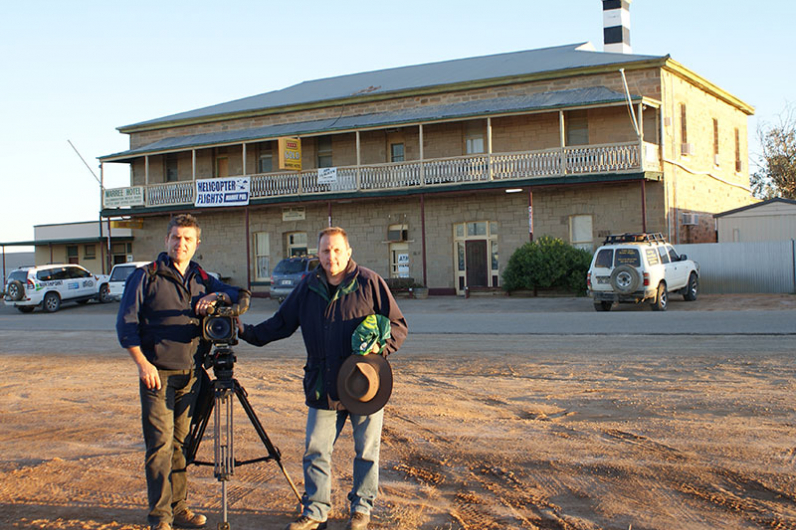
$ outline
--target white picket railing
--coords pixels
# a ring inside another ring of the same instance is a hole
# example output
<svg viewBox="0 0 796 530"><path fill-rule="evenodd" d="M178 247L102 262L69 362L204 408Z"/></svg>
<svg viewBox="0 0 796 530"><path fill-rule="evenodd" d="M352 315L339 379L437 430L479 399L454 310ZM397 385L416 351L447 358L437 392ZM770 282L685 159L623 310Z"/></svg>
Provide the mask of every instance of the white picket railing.
<svg viewBox="0 0 796 530"><path fill-rule="evenodd" d="M195 184L192 180L172 183L150 185L146 188L145 199L145 204L150 207L166 205L171 205L193 203L195 195Z"/></svg>
<svg viewBox="0 0 796 530"><path fill-rule="evenodd" d="M387 190L475 183L489 181L502 181L626 171L661 170L655 144L644 144L643 154L638 143L632 143L568 147L518 153L484 154L417 161L337 168L337 181L329 184L318 183L318 169L289 173L251 174L251 198L317 195L346 192ZM145 203L148 207L194 203L195 185L192 180L171 183L146 186Z"/></svg>

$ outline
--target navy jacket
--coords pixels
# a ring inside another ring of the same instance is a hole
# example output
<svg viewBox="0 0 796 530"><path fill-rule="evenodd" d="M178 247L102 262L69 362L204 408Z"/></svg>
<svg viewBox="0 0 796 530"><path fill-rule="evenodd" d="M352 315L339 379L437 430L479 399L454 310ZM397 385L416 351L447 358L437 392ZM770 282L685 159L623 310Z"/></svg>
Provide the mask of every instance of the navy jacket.
<svg viewBox="0 0 796 530"><path fill-rule="evenodd" d="M157 257L155 274L151 276L145 267L137 268L127 279L118 314L116 326L119 343L125 348L140 346L147 359L158 368L168 370L192 369L201 338L200 318L195 312L195 306L199 299L212 292L225 292L235 304L238 298L238 289L223 283L203 271L199 265L191 261L184 278L173 265L171 258L164 252Z"/></svg>
<svg viewBox="0 0 796 530"><path fill-rule="evenodd" d="M367 315L379 314L389 318L391 327L391 336L382 355L393 353L400 347L407 335L407 324L396 302L383 279L372 270L359 266L350 259L345 277L332 297L329 296L323 269L319 266L298 284L272 317L256 326L246 325L239 337L254 345L259 346L290 336L300 327L307 352L307 362L305 366L304 387L307 406L320 409L329 409L329 398L338 401L336 382L339 369L343 362L352 352L351 340L353 333Z"/></svg>

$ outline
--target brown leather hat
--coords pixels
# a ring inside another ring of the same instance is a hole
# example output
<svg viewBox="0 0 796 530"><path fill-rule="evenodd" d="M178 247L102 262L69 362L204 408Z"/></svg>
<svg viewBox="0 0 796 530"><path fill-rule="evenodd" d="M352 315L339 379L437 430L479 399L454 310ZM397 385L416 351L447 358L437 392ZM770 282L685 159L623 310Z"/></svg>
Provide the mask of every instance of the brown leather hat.
<svg viewBox="0 0 796 530"><path fill-rule="evenodd" d="M337 384L338 395L341 402L350 413L362 415L368 415L379 411L385 406L389 399L392 391L393 381L392 371L389 363L383 356L376 354L361 355L352 354L345 360L338 373Z"/></svg>

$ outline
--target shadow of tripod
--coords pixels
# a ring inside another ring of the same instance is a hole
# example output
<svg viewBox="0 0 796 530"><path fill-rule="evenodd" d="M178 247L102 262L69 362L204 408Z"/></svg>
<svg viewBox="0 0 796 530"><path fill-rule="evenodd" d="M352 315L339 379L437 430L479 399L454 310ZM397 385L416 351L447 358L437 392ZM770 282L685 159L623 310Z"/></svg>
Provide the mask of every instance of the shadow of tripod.
<svg viewBox="0 0 796 530"><path fill-rule="evenodd" d="M233 369L236 358L228 344L217 344L211 356L215 378L212 382L213 394L203 399L201 393L197 401L197 408L185 446L187 464L214 466L214 475L222 485L222 522L218 524L218 530L229 530L230 526L226 516L228 503L226 484L234 472L234 468L238 466L273 460L277 463L296 497L301 504L301 496L282 463L280 451L271 441L249 402L246 391L233 376ZM267 456L248 460L236 460L234 454L233 417L233 393L237 397L268 453ZM207 462L196 460L196 455L212 414L214 418L214 462Z"/></svg>

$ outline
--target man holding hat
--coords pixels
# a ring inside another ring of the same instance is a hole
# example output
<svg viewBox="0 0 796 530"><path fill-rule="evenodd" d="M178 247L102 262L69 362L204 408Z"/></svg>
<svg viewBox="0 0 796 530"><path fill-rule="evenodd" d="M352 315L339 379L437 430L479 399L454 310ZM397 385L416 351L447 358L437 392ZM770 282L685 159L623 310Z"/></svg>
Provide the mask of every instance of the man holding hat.
<svg viewBox="0 0 796 530"><path fill-rule="evenodd" d="M308 411L303 462L305 485L302 516L287 526L286 530L324 530L331 507L331 458L333 446L348 418L352 425L356 453L353 465L353 486L349 494L350 516L346 529L355 530L367 529L378 488L379 452L384 406L389 398L392 386L392 373L386 357L400 347L407 334L407 324L384 280L372 270L359 266L351 259L352 251L345 231L337 226L320 231L318 245L320 266L299 283L271 318L255 326L241 325L240 338L257 346L288 337L300 327L307 351L304 380L304 389Z"/></svg>

